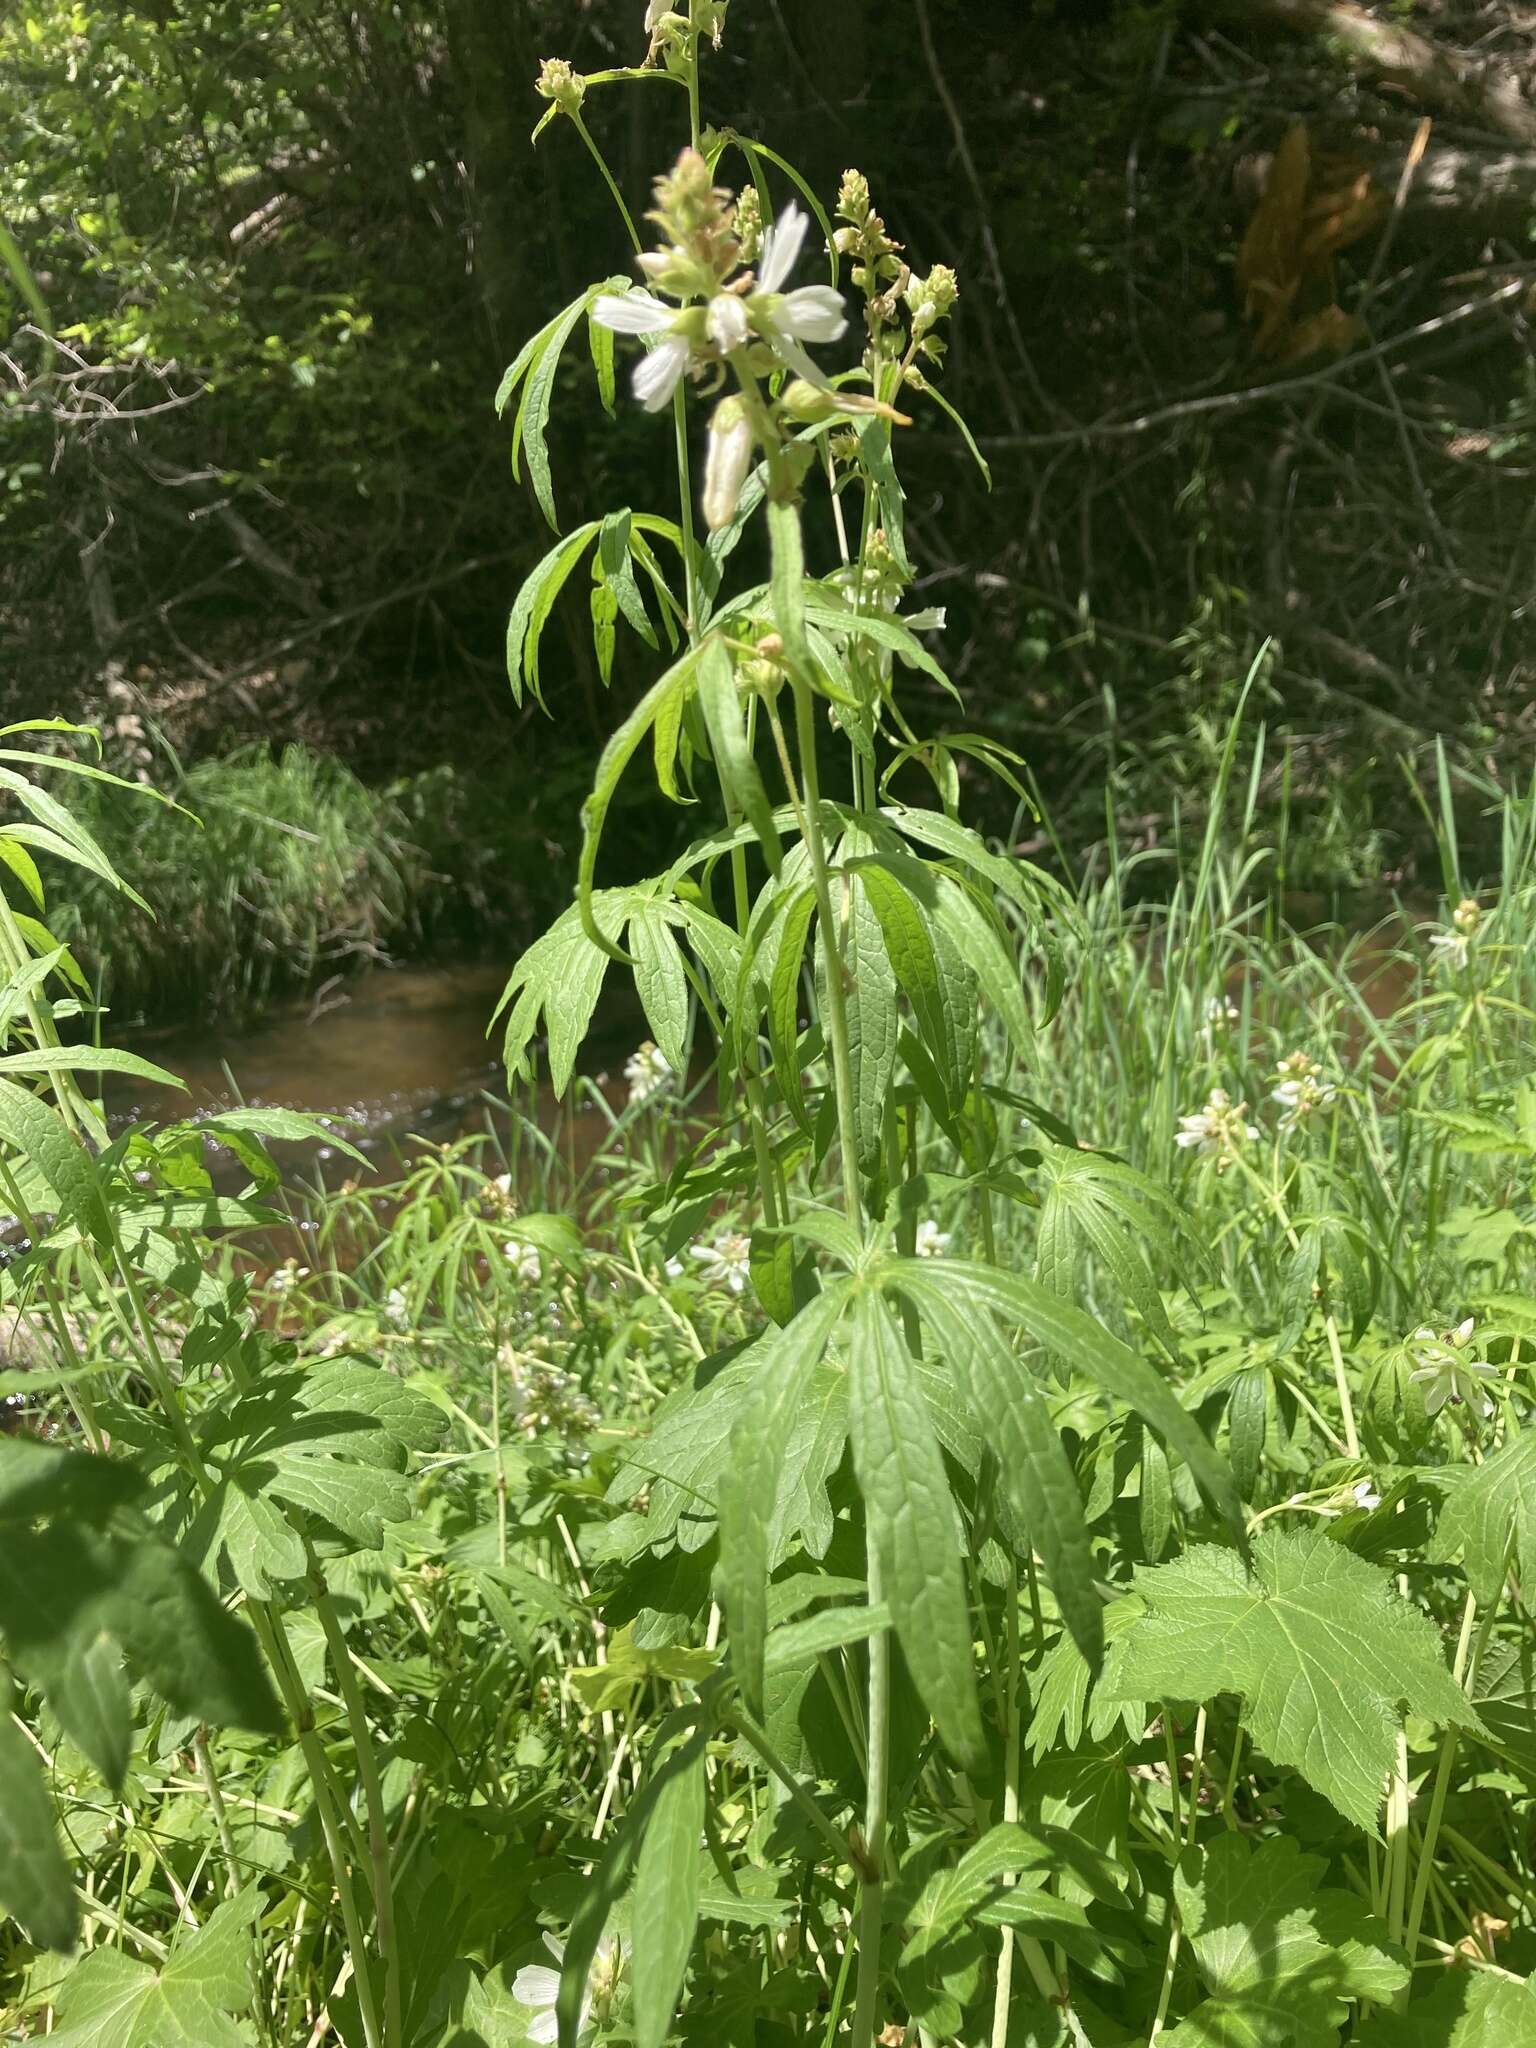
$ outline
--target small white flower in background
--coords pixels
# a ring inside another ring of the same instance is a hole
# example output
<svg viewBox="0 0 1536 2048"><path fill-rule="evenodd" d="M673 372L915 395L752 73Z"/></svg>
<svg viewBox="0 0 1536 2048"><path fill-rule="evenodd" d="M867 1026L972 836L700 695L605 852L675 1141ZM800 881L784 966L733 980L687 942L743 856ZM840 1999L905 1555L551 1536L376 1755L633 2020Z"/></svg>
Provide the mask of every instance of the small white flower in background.
<svg viewBox="0 0 1536 2048"><path fill-rule="evenodd" d="M525 2038L529 2043L552 2044L558 2041L558 2023L555 2009L560 1987L560 1969L539 1965L525 1965L517 1974L512 1985L513 1999L539 2013L526 2027ZM599 1943L590 1968L579 2015L578 2034L587 2028L597 2001L610 1999L621 1963L617 1946L612 1937L605 1936ZM564 1962L564 1945L547 1932L542 1939L558 1966Z"/></svg>
<svg viewBox="0 0 1536 2048"><path fill-rule="evenodd" d="M1447 1405L1466 1406L1483 1421L1494 1413L1494 1403L1486 1389L1486 1383L1497 1378L1497 1368L1467 1354L1475 1333L1475 1320L1469 1316L1453 1329L1438 1334L1428 1326L1421 1326L1408 1341L1408 1349L1419 1362L1409 1377L1422 1385L1425 1413L1432 1418Z"/></svg>
<svg viewBox="0 0 1536 2048"><path fill-rule="evenodd" d="M285 1294L303 1279L309 1277L310 1269L306 1266L301 1266L291 1257L282 1267L272 1274L269 1284L270 1291L280 1295Z"/></svg>
<svg viewBox="0 0 1536 2048"><path fill-rule="evenodd" d="M1449 928L1430 934L1429 945L1437 963L1459 972L1468 967L1472 943L1478 935L1483 921L1483 912L1474 898L1463 898L1452 912Z"/></svg>
<svg viewBox="0 0 1536 2048"><path fill-rule="evenodd" d="M1201 1036L1208 1047L1213 1047L1218 1036L1225 1034L1239 1023L1241 1016L1241 1008L1226 995L1216 995L1209 998L1206 1002Z"/></svg>
<svg viewBox="0 0 1536 2048"><path fill-rule="evenodd" d="M538 1249L532 1245L511 1237L503 1245L504 1255L512 1265L518 1279L528 1284L538 1283L542 1276L542 1261Z"/></svg>
<svg viewBox="0 0 1536 2048"><path fill-rule="evenodd" d="M631 1104L639 1103L667 1087L675 1077L673 1068L665 1056L651 1040L641 1044L625 1063L623 1075L629 1086L629 1100Z"/></svg>
<svg viewBox="0 0 1536 2048"><path fill-rule="evenodd" d="M1364 1510L1373 1510L1381 1506L1381 1496L1374 1489L1369 1479L1363 1479L1355 1483L1352 1489L1352 1497L1356 1506Z"/></svg>
<svg viewBox="0 0 1536 2048"><path fill-rule="evenodd" d="M727 1232L718 1237L709 1245L690 1246L690 1256L704 1268L704 1277L712 1283L725 1285L733 1293L739 1295L744 1291L750 1272L750 1238L742 1232Z"/></svg>
<svg viewBox="0 0 1536 2048"><path fill-rule="evenodd" d="M664 1274L667 1279L674 1280L680 1279L686 1270L681 1260L674 1257L666 1260L664 1266Z"/></svg>
<svg viewBox="0 0 1536 2048"><path fill-rule="evenodd" d="M920 1257L934 1257L944 1255L949 1249L952 1240L951 1233L941 1231L934 1219L924 1218L917 1225L915 1240L916 1255Z"/></svg>
<svg viewBox="0 0 1536 2048"><path fill-rule="evenodd" d="M404 1329L408 1321L408 1303L406 1294L401 1288L395 1287L390 1289L386 1298L383 1311L384 1320L393 1328Z"/></svg>
<svg viewBox="0 0 1536 2048"><path fill-rule="evenodd" d="M1224 1089L1214 1088L1202 1110L1180 1116L1175 1142L1182 1149L1196 1148L1202 1156L1216 1157L1218 1173L1224 1171L1243 1142L1256 1142L1260 1135L1258 1128L1247 1122L1246 1102L1233 1103Z"/></svg>
<svg viewBox="0 0 1536 2048"><path fill-rule="evenodd" d="M1315 1110L1326 1107L1334 1101L1337 1091L1333 1083L1318 1078L1322 1071L1318 1062L1300 1050L1279 1061L1273 1078L1278 1082L1270 1097L1286 1111L1280 1120L1281 1129L1294 1129L1307 1120Z"/></svg>

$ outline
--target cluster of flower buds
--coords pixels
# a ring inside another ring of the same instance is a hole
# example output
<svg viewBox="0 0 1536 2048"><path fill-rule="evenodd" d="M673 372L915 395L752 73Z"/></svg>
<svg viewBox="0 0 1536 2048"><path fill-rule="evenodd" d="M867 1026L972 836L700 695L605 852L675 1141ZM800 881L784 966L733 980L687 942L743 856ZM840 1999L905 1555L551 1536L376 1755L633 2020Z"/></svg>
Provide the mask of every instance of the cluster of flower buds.
<svg viewBox="0 0 1536 2048"><path fill-rule="evenodd" d="M535 84L536 92L550 104L533 130L532 139L536 141L545 127L561 113L577 118L586 94L586 80L567 60L556 58L542 60Z"/></svg>
<svg viewBox="0 0 1536 2048"><path fill-rule="evenodd" d="M847 224L834 230L833 243L839 253L852 259L852 282L869 300L882 296L890 286L901 282L906 268L900 257L901 246L887 234L884 221L873 208L867 179L858 170L850 169L843 173L836 210L838 218Z"/></svg>
<svg viewBox="0 0 1536 2048"><path fill-rule="evenodd" d="M1279 1061L1273 1078L1277 1084L1272 1091L1271 1099L1282 1107L1285 1113L1280 1120L1281 1129L1293 1129L1303 1123L1317 1110L1333 1103L1337 1092L1334 1084L1320 1078L1322 1071L1320 1064L1307 1053L1299 1050Z"/></svg>
<svg viewBox="0 0 1536 2048"><path fill-rule="evenodd" d="M1474 898L1462 898L1452 913L1450 929L1432 934L1429 941L1430 948L1438 961L1456 971L1464 970L1469 962L1472 943L1478 935L1483 922L1483 912Z"/></svg>
<svg viewBox="0 0 1536 2048"><path fill-rule="evenodd" d="M1260 1135L1258 1128L1247 1121L1246 1102L1233 1102L1224 1089L1215 1087L1201 1110L1180 1117L1175 1142L1180 1148L1197 1150L1202 1156L1214 1158L1218 1174L1225 1171L1244 1143L1256 1142Z"/></svg>
<svg viewBox="0 0 1536 2048"><path fill-rule="evenodd" d="M579 1443L602 1418L575 1375L506 1344L499 1353L512 1425L528 1438L558 1437Z"/></svg>

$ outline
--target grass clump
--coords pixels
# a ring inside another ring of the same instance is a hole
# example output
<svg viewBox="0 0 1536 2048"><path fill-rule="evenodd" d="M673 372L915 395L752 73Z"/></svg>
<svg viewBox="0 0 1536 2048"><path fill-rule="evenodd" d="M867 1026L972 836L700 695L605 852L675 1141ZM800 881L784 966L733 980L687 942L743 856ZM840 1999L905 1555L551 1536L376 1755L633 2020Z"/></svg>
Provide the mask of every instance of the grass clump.
<svg viewBox="0 0 1536 2048"><path fill-rule="evenodd" d="M120 1024L139 1019L158 1022L193 1012L249 1013L283 992L362 962L379 960L404 925L425 881L426 863L394 798L369 789L343 764L294 743L276 753L259 746L192 765L169 792L176 806L136 803L115 789L87 782L74 794L75 814L115 866L132 875L153 916L84 869L72 867L56 888L55 929L75 950Z"/></svg>

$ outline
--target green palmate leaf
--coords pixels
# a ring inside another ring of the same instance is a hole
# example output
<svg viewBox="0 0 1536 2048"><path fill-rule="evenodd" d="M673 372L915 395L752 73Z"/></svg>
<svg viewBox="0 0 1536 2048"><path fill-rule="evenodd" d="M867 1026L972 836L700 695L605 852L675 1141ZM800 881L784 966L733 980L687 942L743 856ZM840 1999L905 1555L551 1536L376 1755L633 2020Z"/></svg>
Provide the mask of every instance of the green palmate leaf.
<svg viewBox="0 0 1536 2048"><path fill-rule="evenodd" d="M118 892L126 895L149 915L150 907L118 874L93 836L54 796L11 769L0 766L0 788L7 789L38 824L9 824L4 831L13 844L35 847L90 872Z"/></svg>
<svg viewBox="0 0 1536 2048"><path fill-rule="evenodd" d="M509 617L506 638L506 666L514 699L520 706L525 685L542 704L539 676L539 649L543 630L556 599L586 549L600 529L596 521L586 523L556 543L529 574L519 590Z"/></svg>
<svg viewBox="0 0 1536 2048"><path fill-rule="evenodd" d="M130 1706L122 1659L174 1707L217 1724L234 1723L275 1732L282 1722L249 1628L224 1612L187 1559L128 1511L126 1504L141 1488L136 1475L111 1460L19 1439L0 1441L0 1640L16 1670L41 1687L65 1731L114 1787L121 1784L129 1754Z"/></svg>
<svg viewBox="0 0 1536 2048"><path fill-rule="evenodd" d="M1385 1929L1353 1893L1322 1886L1327 1865L1284 1838L1254 1843L1228 1833L1184 1856L1175 1877L1175 1896L1183 1928L1210 1996L1165 2038L1180 2048L1334 2048L1351 2000L1387 2001L1409 1981L1406 1959L1387 1942Z"/></svg>
<svg viewBox="0 0 1536 2048"><path fill-rule="evenodd" d="M728 810L745 818L752 827L771 872L776 872L782 855L771 806L750 747L731 656L719 637L711 637L704 645L698 663L698 695Z"/></svg>
<svg viewBox="0 0 1536 2048"><path fill-rule="evenodd" d="M1037 1255L1051 1275L1052 1292L1071 1293L1078 1248L1091 1253L1160 1346L1176 1363L1178 1352L1149 1253L1163 1272L1177 1272L1182 1238L1188 1226L1168 1192L1121 1162L1070 1147L1044 1147L1041 1170L1045 1192L1039 1232L1047 1251Z"/></svg>
<svg viewBox="0 0 1536 2048"><path fill-rule="evenodd" d="M653 1038L675 1074L683 1076L687 1070L688 991L682 956L674 930L659 909L648 905L635 914L628 927L628 941L633 954L635 986Z"/></svg>
<svg viewBox="0 0 1536 2048"><path fill-rule="evenodd" d="M946 1286L968 1290L1001 1318L1021 1323L1042 1346L1067 1362L1076 1371L1137 1412L1190 1467L1202 1491L1219 1510L1240 1541L1244 1526L1241 1505L1230 1471L1158 1375L1139 1356L1106 1332L1094 1319L1066 1303L1034 1279L971 1262L945 1260Z"/></svg>
<svg viewBox="0 0 1536 2048"><path fill-rule="evenodd" d="M1502 1585L1511 1544L1523 1583L1536 1585L1536 1431L1527 1430L1470 1471L1456 1473L1457 1480L1440 1515L1429 1555L1435 1560L1463 1559L1469 1587L1483 1606L1496 1601Z"/></svg>
<svg viewBox="0 0 1536 2048"><path fill-rule="evenodd" d="M1536 2048L1536 1984L1517 1982L1471 1969L1446 1971L1430 1992L1412 2001L1403 2013L1377 2012L1358 2036L1360 2048Z"/></svg>
<svg viewBox="0 0 1536 2048"><path fill-rule="evenodd" d="M1114 1647L1100 1683L1105 1702L1174 1698L1203 1701L1225 1692L1240 1696L1242 1723L1273 1763L1293 1768L1362 1829L1374 1834L1403 1708L1436 1722L1478 1727L1478 1715L1446 1668L1438 1635L1427 1618L1395 1592L1388 1576L1316 1530L1293 1534L1264 1530L1255 1538L1253 1571L1233 1552L1201 1545L1171 1564L1137 1572L1136 1589L1144 1608Z"/></svg>
<svg viewBox="0 0 1536 2048"><path fill-rule="evenodd" d="M942 1081L945 1104L958 1107L970 1083L970 1073L957 1071L957 1042L939 962L925 916L902 878L902 868L888 859L855 862L855 871L878 922L885 951L898 984L911 1005L918 1032Z"/></svg>
<svg viewBox="0 0 1536 2048"><path fill-rule="evenodd" d="M886 1108L894 1071L898 1026L895 977L876 914L861 875L855 871L847 883L847 908L840 934L840 954L845 983L844 1001L859 1169L873 1176L879 1169ZM852 829L843 837L837 858L843 862L856 861L869 851L872 843L864 833ZM827 1015L825 933L818 933L818 972L822 1016Z"/></svg>
<svg viewBox="0 0 1536 2048"><path fill-rule="evenodd" d="M254 1992L252 1928L264 1907L261 1891L255 1886L217 1908L203 1927L177 1943L159 1970L104 1944L77 1962L55 1997L63 2023L49 2038L61 2048L248 2048L249 2034L233 2017L247 2010Z"/></svg>
<svg viewBox="0 0 1536 2048"><path fill-rule="evenodd" d="M251 1392L238 1395L200 1417L199 1433L214 1492L192 1518L185 1541L194 1555L213 1561L224 1556L237 1583L260 1598L270 1593L273 1580L297 1576L303 1551L294 1538L309 1514L353 1547L377 1549L387 1523L406 1520L415 1509L415 1483L405 1470L411 1454L435 1447L445 1422L437 1406L378 1366L333 1359L303 1371L269 1371Z"/></svg>
<svg viewBox="0 0 1536 2048"><path fill-rule="evenodd" d="M104 1248L111 1245L111 1224L100 1172L94 1159L52 1106L11 1082L0 1082L0 1136L26 1159L52 1197L60 1220L74 1225Z"/></svg>
<svg viewBox="0 0 1536 2048"><path fill-rule="evenodd" d="M657 637L646 611L641 593L635 579L631 555L632 544L635 538L633 516L628 508L622 508L607 515L602 522L597 553L598 562L603 578L613 594L620 612L632 629L651 647L657 647Z"/></svg>
<svg viewBox="0 0 1536 2048"><path fill-rule="evenodd" d="M897 1634L917 1689L947 1746L964 1764L977 1764L984 1746L975 1686L972 1636L957 1514L920 1381L899 1326L881 1295L866 1291L855 1298L849 1364L849 1434L871 1542L881 1567L883 1597L889 1601Z"/></svg>
<svg viewBox="0 0 1536 2048"><path fill-rule="evenodd" d="M593 286L566 307L529 340L504 375L496 395L496 411L501 414L520 384L522 389L513 429L511 454L514 478L521 475L521 459L525 457L537 502L550 526L558 531L546 437L546 431L555 379L564 346L578 319L587 313L593 300L602 292L627 289L627 279L611 278ZM594 356L601 386L602 362Z"/></svg>
<svg viewBox="0 0 1536 2048"><path fill-rule="evenodd" d="M699 1845L704 1825L706 1750L702 1728L688 1740L684 1756L660 1786L638 1852L631 1930L634 1979L635 2036L637 2048L663 2048L682 1988L699 1916L701 1880Z"/></svg>
<svg viewBox="0 0 1536 2048"><path fill-rule="evenodd" d="M753 1380L731 1426L729 1463L718 1479L722 1593L731 1624L731 1659L752 1713L762 1713L763 1663L768 1624L768 1580L772 1562L773 1527L792 1427L804 1408L806 1391L847 1304L848 1283L837 1283L819 1295L755 1351Z"/></svg>
<svg viewBox="0 0 1536 2048"><path fill-rule="evenodd" d="M594 889L598 854L606 816L626 766L672 697L685 694L693 687L700 657L698 649L690 649L651 687L603 747L591 791L582 807L583 840L578 868L578 905L581 926L590 940L611 957L623 957L613 940L602 931L596 912Z"/></svg>
<svg viewBox="0 0 1536 2048"><path fill-rule="evenodd" d="M1050 1412L1030 1369L1003 1340L990 1313L965 1293L949 1291L939 1262L913 1259L894 1262L886 1269L886 1282L913 1302L936 1341L939 1353L969 1406L978 1431L996 1456L996 1484L1017 1528L1040 1554L1064 1619L1090 1666L1096 1669L1103 1649L1103 1607L1096 1591L1094 1562L1076 1477Z"/></svg>
<svg viewBox="0 0 1536 2048"><path fill-rule="evenodd" d="M810 1128L802 1081L798 1023L801 972L806 941L816 910L816 892L809 883L787 898L773 934L776 943L769 982L768 1022L770 1047L780 1091L792 1113L804 1128ZM744 1018L737 1012L737 1030L745 1035L755 1027L756 1017Z"/></svg>
<svg viewBox="0 0 1536 2048"><path fill-rule="evenodd" d="M849 1605L830 1607L804 1621L786 1623L770 1632L764 1663L765 1672L808 1670L818 1657L829 1651L862 1642L890 1628L892 1619L889 1606L883 1602L872 1605Z"/></svg>
<svg viewBox="0 0 1536 2048"><path fill-rule="evenodd" d="M78 1928L73 1882L55 1830L52 1802L38 1754L10 1716L10 1686L0 1673L0 1909L14 1915L37 1946L58 1950L72 1948Z"/></svg>
<svg viewBox="0 0 1536 2048"><path fill-rule="evenodd" d="M162 1086L184 1089L186 1084L178 1076L138 1055L108 1047L73 1045L57 1047L44 1046L0 1057L0 1074L26 1073L31 1074L72 1072L96 1074L110 1072L124 1074Z"/></svg>

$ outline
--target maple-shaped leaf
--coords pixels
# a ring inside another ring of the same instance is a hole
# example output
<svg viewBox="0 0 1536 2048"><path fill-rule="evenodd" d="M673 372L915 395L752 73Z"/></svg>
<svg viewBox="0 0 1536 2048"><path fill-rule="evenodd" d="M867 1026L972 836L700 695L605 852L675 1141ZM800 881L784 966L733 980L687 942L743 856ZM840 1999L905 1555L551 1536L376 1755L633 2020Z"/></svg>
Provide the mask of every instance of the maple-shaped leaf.
<svg viewBox="0 0 1536 2048"><path fill-rule="evenodd" d="M1513 1540L1521 1579L1536 1585L1536 1433L1527 1432L1509 1442L1477 1467L1458 1471L1440 1517L1429 1555L1435 1561L1463 1560L1469 1588L1481 1605L1495 1601L1504 1579L1508 1549Z"/></svg>
<svg viewBox="0 0 1536 2048"><path fill-rule="evenodd" d="M93 1949L76 1964L60 1987L55 2000L64 2024L48 2037L56 2048L247 2048L252 2036L234 2017L251 2003L253 1950L250 1927L264 1907L260 1889L255 1886L218 1907L201 1929L176 1944L159 1970L106 1944Z"/></svg>
<svg viewBox="0 0 1536 2048"><path fill-rule="evenodd" d="M1100 1683L1103 1700L1209 1699L1222 1692L1240 1696L1242 1723L1271 1762L1293 1768L1353 1822L1374 1835L1400 1722L1399 1706L1434 1722L1478 1727L1478 1715L1449 1674L1434 1624L1396 1592L1388 1575L1317 1531L1287 1533L1265 1530L1254 1539L1252 1572L1234 1551L1201 1545L1171 1564L1138 1571L1135 1584L1144 1608L1113 1648Z"/></svg>
<svg viewBox="0 0 1536 2048"><path fill-rule="evenodd" d="M1387 2000L1409 1980L1405 1957L1387 1945L1385 1930L1353 1893L1319 1886L1326 1864L1286 1838L1255 1843L1229 1833L1185 1855L1175 1876L1175 1896L1181 1922L1209 1996L1164 2038L1168 2048L1305 2048L1334 2048L1351 1999Z"/></svg>
<svg viewBox="0 0 1536 2048"><path fill-rule="evenodd" d="M200 1416L197 1433L213 1489L186 1531L185 1547L198 1560L225 1557L237 1582L249 1593L266 1598L275 1581L302 1576L306 1561L299 1530L307 1513L355 1547L375 1550L383 1541L384 1524L410 1518L417 1486L407 1469L411 1453L432 1449L443 1431L443 1416L433 1403L379 1366L333 1359L310 1368L268 1372L254 1387Z"/></svg>
<svg viewBox="0 0 1536 2048"><path fill-rule="evenodd" d="M1478 1971L1456 1970L1447 1972L1428 1995L1412 2001L1405 2012L1379 2012L1360 2034L1359 2048L1536 2048L1536 1983L1518 1982Z"/></svg>

